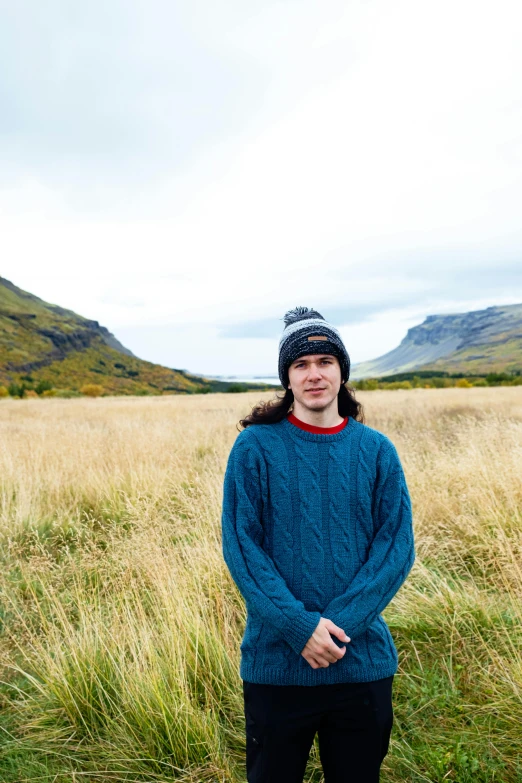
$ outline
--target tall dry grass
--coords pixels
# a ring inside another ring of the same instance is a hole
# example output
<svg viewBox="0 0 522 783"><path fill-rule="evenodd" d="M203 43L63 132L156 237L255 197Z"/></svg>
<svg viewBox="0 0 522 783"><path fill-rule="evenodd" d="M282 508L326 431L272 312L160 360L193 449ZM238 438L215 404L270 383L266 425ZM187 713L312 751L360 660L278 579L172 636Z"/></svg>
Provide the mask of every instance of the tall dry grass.
<svg viewBox="0 0 522 783"><path fill-rule="evenodd" d="M239 675L239 647L245 619L244 605L222 559L220 517L223 472L239 419L260 398L257 393L180 397L0 401L0 529L2 566L0 574L0 663L3 673L0 694L0 778L5 781L38 780L169 781L244 781L244 717ZM368 424L391 437L400 452L412 498L418 557L412 572L385 614L400 653L400 668L394 683L395 722L390 752L382 768L384 781L522 781L521 742L522 730L522 390L518 387L360 392ZM316 742L307 769L306 781L323 781Z"/></svg>

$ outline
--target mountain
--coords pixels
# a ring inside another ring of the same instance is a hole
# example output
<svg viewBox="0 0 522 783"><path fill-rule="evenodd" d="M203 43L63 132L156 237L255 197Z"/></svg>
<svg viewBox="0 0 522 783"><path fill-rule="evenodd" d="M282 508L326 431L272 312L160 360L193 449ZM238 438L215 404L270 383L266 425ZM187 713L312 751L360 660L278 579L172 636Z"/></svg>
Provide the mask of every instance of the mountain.
<svg viewBox="0 0 522 783"><path fill-rule="evenodd" d="M363 378L376 378L410 371L442 371L475 375L484 375L495 372L522 372L522 304L492 306L485 309L463 313L427 316L423 323L408 330L407 334L398 347L374 360L359 363L353 366L350 376L355 380Z"/></svg>
<svg viewBox="0 0 522 783"><path fill-rule="evenodd" d="M38 297L19 288L7 279L0 277L0 385L8 386L11 382L36 384L41 381L47 381L56 389L79 390L85 383L95 383L103 386L105 392L112 394L141 394L145 393L219 391L227 390L231 384L198 376L182 370L169 368L140 359L118 341L106 327L57 305L47 303ZM244 384L254 388L260 388L258 384Z"/></svg>

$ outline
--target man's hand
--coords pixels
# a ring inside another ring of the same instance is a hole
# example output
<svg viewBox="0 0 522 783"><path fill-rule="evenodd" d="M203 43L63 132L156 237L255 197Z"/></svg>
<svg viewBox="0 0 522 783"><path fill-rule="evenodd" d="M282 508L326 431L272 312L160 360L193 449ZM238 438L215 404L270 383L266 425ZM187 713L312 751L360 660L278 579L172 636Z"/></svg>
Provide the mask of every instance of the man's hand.
<svg viewBox="0 0 522 783"><path fill-rule="evenodd" d="M328 667L330 663L335 662L344 656L346 647L339 648L331 638L330 634L334 635L341 641L350 642L350 638L345 634L344 630L336 625L329 619L322 617L317 626L301 653L313 669Z"/></svg>

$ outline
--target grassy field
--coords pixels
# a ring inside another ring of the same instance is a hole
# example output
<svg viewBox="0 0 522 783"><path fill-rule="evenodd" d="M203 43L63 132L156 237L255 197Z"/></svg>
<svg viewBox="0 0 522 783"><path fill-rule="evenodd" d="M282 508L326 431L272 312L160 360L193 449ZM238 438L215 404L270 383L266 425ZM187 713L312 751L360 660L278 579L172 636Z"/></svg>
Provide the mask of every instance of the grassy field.
<svg viewBox="0 0 522 783"><path fill-rule="evenodd" d="M238 783L244 780L244 721L238 649L245 621L245 606L222 559L220 514L223 473L238 421L259 398L259 393L138 398L0 400L0 781L168 781ZM384 613L399 651L400 667L394 683L395 720L390 751L383 765L382 781L455 781L469 783L522 781L522 387L358 392L369 425L387 434L398 447L413 503L417 560L407 581ZM305 780L322 783L316 738Z"/></svg>

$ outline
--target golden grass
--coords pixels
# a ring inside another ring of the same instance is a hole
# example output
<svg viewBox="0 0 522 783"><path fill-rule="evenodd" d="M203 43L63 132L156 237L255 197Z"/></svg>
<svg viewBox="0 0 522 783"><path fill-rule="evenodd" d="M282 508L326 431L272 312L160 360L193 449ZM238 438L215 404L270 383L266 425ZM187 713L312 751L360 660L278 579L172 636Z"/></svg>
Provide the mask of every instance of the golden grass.
<svg viewBox="0 0 522 783"><path fill-rule="evenodd" d="M35 768L35 753L52 760L55 779L70 780L75 771L99 780L166 780L230 782L244 780L244 742L239 650L245 615L244 605L222 559L220 517L223 471L241 418L260 397L257 393L90 399L0 400L0 533L2 549L0 663L5 684L0 697L5 711L4 780L15 780L13 754L18 753L18 774ZM358 392L369 425L387 434L396 445L403 463L413 503L417 559L409 578L385 613L399 650L400 668L395 683L395 726L383 773L387 781L516 781L521 772L518 746L522 714L522 387ZM307 780L322 781L316 744L307 769Z"/></svg>

